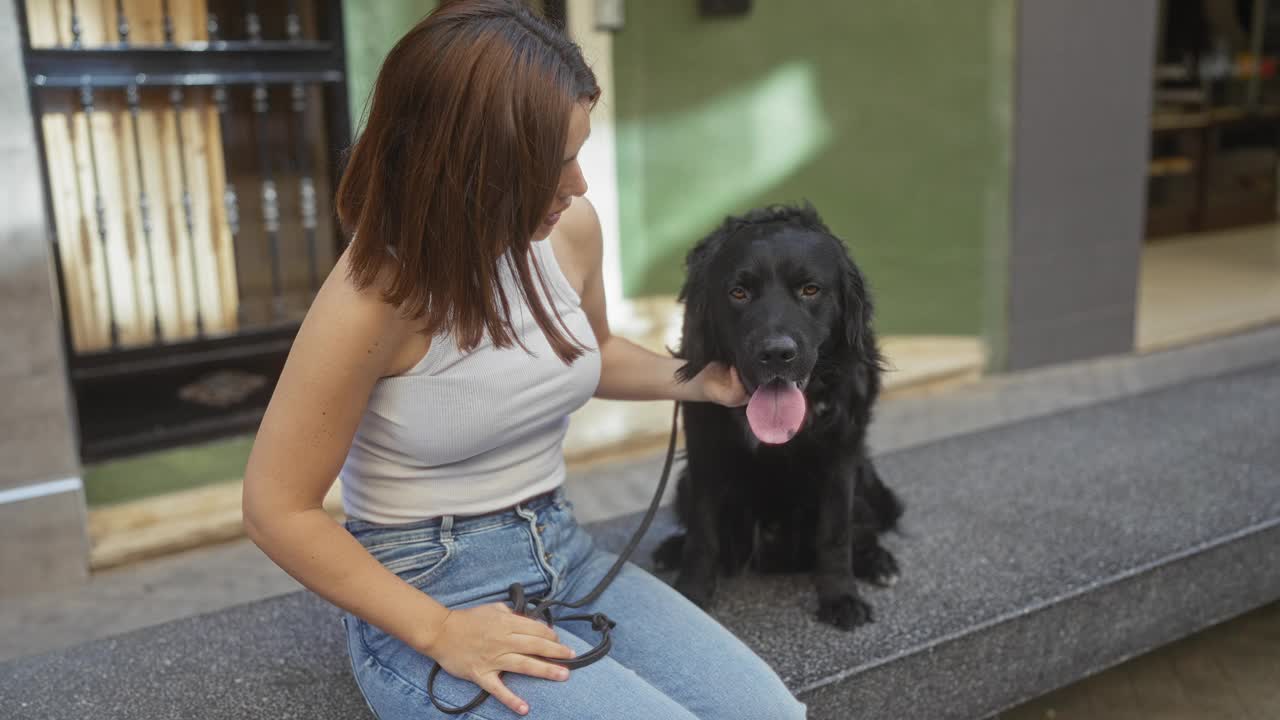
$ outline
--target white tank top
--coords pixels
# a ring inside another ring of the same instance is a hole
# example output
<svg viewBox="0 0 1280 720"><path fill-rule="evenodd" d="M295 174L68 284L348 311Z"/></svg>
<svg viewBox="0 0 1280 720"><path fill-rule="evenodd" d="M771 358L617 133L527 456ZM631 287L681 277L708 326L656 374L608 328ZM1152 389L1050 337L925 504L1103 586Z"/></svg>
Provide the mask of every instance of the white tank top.
<svg viewBox="0 0 1280 720"><path fill-rule="evenodd" d="M487 335L473 351L461 354L452 338L444 334L434 337L427 353L414 369L377 381L340 473L344 509L349 517L377 523L404 523L447 514L478 514L498 510L559 486L565 478L563 442L571 413L587 402L599 386L600 362L597 343L577 294L561 270L549 240L532 243L532 253L543 269L552 298L537 289L545 305L553 301L571 334L590 349L569 367L557 357L520 294L508 260L502 280L511 303L512 326L533 356L517 345L505 350L494 347Z"/></svg>

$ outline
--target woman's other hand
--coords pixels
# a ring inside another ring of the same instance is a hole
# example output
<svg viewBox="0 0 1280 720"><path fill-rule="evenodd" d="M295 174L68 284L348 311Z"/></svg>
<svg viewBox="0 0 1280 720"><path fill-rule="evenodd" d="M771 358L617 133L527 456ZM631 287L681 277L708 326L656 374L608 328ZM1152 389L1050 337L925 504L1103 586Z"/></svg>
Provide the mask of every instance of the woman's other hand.
<svg viewBox="0 0 1280 720"><path fill-rule="evenodd" d="M440 625L430 646L424 653L440 664L442 668L452 676L475 683L513 711L522 715L528 712L528 705L505 686L499 672L513 672L540 678L563 681L569 677L568 669L542 658L567 659L576 656L572 649L560 643L554 630L543 623L515 613L504 603L493 603L472 608L452 610Z"/></svg>
<svg viewBox="0 0 1280 720"><path fill-rule="evenodd" d="M711 362L694 378L694 382L700 385L702 393L707 401L716 403L727 407L738 407L748 404L749 398L735 368L729 365L717 362Z"/></svg>

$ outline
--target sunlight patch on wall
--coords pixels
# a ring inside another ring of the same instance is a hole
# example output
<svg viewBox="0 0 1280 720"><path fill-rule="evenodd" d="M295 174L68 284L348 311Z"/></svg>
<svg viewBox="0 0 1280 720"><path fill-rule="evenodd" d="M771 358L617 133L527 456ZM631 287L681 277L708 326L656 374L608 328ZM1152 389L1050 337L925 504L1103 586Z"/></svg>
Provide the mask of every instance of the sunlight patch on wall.
<svg viewBox="0 0 1280 720"><path fill-rule="evenodd" d="M645 118L644 123L628 123L619 128L621 134L640 133L636 147L642 153L643 175L653 181L645 184L643 242L652 248L668 249L688 246L726 214L741 210L744 204L792 175L831 143L832 130L824 115L814 64L794 60L781 65L751 85L709 98L702 105L675 113ZM649 154L643 149L660 147L681 151Z"/></svg>

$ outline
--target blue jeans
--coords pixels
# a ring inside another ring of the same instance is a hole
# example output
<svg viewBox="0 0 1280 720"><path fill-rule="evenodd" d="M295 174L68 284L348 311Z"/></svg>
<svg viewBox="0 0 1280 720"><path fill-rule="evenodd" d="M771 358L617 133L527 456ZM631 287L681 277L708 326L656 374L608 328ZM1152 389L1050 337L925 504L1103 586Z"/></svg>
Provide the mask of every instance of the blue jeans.
<svg viewBox="0 0 1280 720"><path fill-rule="evenodd" d="M662 581L628 563L596 602L581 610L557 609L557 614L603 612L617 622L609 656L571 673L568 681L553 681L512 673L503 674L504 683L530 706L528 718L681 720L721 718L775 720L805 717L805 709L770 667L724 627ZM593 538L575 523L572 506L559 489L502 512L478 516L447 516L405 525L383 526L351 519L346 528L387 568L451 609L507 600L510 583L523 582L528 596L576 600L588 593L612 566L616 556L596 548ZM520 718L492 697L469 714L448 716L431 705L425 689L433 661L354 615L343 616L355 679L374 714L381 720L421 720L457 717L491 720ZM436 699L455 707L467 703L479 687L441 672L435 684ZM588 623L570 622L555 627L561 641L582 655L598 642Z"/></svg>

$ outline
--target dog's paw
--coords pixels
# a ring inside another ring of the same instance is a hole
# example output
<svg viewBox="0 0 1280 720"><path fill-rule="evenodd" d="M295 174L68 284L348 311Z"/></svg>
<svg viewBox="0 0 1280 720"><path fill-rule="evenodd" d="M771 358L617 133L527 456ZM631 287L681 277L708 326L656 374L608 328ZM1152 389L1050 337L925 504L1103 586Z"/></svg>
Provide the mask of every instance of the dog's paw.
<svg viewBox="0 0 1280 720"><path fill-rule="evenodd" d="M652 556L657 567L664 570L674 569L680 566L686 538L686 534L674 534L665 540L653 551Z"/></svg>
<svg viewBox="0 0 1280 720"><path fill-rule="evenodd" d="M674 584L675 589L700 608L704 610L710 610L716 589L716 580L713 575L710 579L694 577L683 573L676 580Z"/></svg>
<svg viewBox="0 0 1280 720"><path fill-rule="evenodd" d="M860 579L882 587L890 587L897 583L899 575L899 566L893 555L883 548L877 545L863 552L857 553L853 557L852 569L855 576Z"/></svg>
<svg viewBox="0 0 1280 720"><path fill-rule="evenodd" d="M817 618L820 622L832 625L844 631L851 631L859 626L873 621L873 613L870 605L855 595L845 594L830 599L820 600Z"/></svg>

